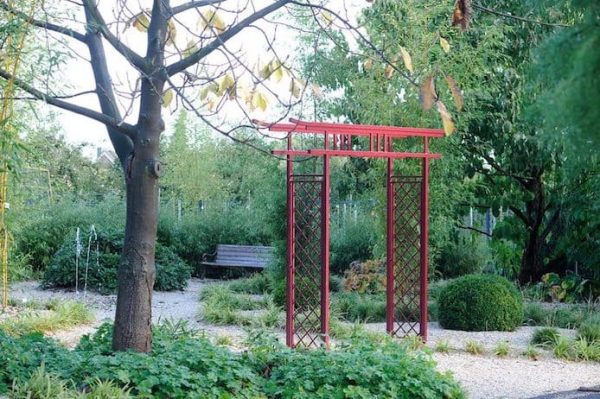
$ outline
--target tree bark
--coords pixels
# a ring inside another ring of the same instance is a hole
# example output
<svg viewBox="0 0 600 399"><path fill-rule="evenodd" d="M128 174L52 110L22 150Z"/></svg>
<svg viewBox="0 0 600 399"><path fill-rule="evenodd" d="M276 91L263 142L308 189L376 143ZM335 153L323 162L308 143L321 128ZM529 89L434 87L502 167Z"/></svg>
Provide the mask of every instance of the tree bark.
<svg viewBox="0 0 600 399"><path fill-rule="evenodd" d="M545 207L545 199L543 182L541 180L541 174L540 174L528 184L528 189L533 196L532 200L526 202L526 228L528 232L528 237L522 258L521 270L519 276L519 280L520 284L527 284L532 282L539 281L544 271L544 265L543 261L544 257L545 237L542 236L542 226L546 210Z"/></svg>
<svg viewBox="0 0 600 399"><path fill-rule="evenodd" d="M154 172L159 147L135 142L134 146L135 150L129 158L126 171L127 189L127 213L124 246L118 273L118 289L113 341L113 349L118 350L132 349L142 352L150 352L152 343L151 336L151 317L152 294L155 278L155 246L157 230L158 209L157 202L157 176ZM157 125L151 128L156 131Z"/></svg>

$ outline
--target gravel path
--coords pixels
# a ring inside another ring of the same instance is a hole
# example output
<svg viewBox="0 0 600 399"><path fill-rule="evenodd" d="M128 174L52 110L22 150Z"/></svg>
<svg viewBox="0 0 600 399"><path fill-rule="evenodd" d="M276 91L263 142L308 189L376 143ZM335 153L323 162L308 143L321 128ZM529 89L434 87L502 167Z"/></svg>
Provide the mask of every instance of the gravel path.
<svg viewBox="0 0 600 399"><path fill-rule="evenodd" d="M583 394L570 392L558 393L575 390L582 386L591 386L600 384L600 367L599 363L567 362L552 358L547 354L535 362L519 355L528 344L535 327L522 327L514 332L469 332L444 330L436 323L430 323L428 347L433 348L438 341L446 341L452 350L449 354L434 353L434 358L440 371L451 371L473 399L482 398L528 398L555 393L547 398L600 398L600 394L592 393ZM217 326L206 324L198 320L199 301L198 296L200 289L212 281L192 279L185 291L169 292L155 292L153 296L153 318L154 322L168 318L187 320L190 326L205 331L208 336L228 335L235 344L241 342L246 335L245 329L235 326ZM55 337L69 346L74 346L83 334L92 333L97 325L104 321L113 319L116 302L115 295L104 296L88 292L85 297L80 293L62 290L41 290L35 282L16 283L11 287L10 298L20 301L44 301L54 298L83 301L95 312L96 320L94 324L56 333ZM507 341L511 349L511 356L503 360L492 355L493 348L500 341ZM476 341L486 347L485 356L475 356L463 351L468 340ZM373 323L366 326L369 330L385 332L385 323ZM573 336L575 331L567 330L560 331L567 336Z"/></svg>

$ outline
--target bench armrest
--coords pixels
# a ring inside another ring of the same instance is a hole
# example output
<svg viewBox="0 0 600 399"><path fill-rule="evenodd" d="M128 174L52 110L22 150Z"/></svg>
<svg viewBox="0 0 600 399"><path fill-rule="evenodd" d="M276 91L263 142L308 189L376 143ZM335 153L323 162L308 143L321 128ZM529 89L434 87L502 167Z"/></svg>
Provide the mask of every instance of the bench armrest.
<svg viewBox="0 0 600 399"><path fill-rule="evenodd" d="M204 253L202 256L202 262L206 262L210 260L210 259L214 259L217 254L217 253L216 249L213 253Z"/></svg>

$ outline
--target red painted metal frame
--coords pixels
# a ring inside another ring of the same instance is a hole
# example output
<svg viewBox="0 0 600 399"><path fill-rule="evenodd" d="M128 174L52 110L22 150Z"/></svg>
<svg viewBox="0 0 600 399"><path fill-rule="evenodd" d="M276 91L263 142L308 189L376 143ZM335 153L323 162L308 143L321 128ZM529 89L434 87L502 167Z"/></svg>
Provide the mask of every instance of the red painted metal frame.
<svg viewBox="0 0 600 399"><path fill-rule="evenodd" d="M421 176L415 176L420 182L419 196L417 200L420 236L418 241L419 261L418 267L419 279L418 293L419 297L419 333L425 341L428 335L427 323L428 229L428 194L429 160L440 158L440 154L429 153L429 138L437 138L445 136L441 129L423 129L419 128L311 122L290 119L290 123L265 125L270 131L287 133L287 150L276 150L271 152L286 157L287 171L287 211L288 215L287 238L287 266L286 343L290 348L301 344L316 345L317 339L313 332L296 323L296 288L297 256L303 261L301 253L297 255L296 221L296 194L295 177L308 175L294 175L294 157L323 157L322 174L311 175L316 179L321 179L320 218L320 278L318 282L320 294L320 338L325 346L329 347L329 305L330 189L330 156L341 156L376 158L387 158L387 248L386 329L392 336L403 330L405 322L412 330L416 322L403 315L406 310L394 309L399 291L396 275L410 271L394 270L401 259L396 259L397 229L403 226L398 226L397 201L397 191L402 178L415 185L413 177L394 176L394 159L416 158L421 160ZM323 143L321 148L294 149L293 137L294 133L322 135ZM394 152L394 139L403 139L410 137L423 137L423 152ZM360 137L368 137L368 150L357 148ZM398 320L397 314L407 318ZM414 197L408 204L415 204ZM301 236L305 233L300 229ZM417 215L409 213L412 217Z"/></svg>

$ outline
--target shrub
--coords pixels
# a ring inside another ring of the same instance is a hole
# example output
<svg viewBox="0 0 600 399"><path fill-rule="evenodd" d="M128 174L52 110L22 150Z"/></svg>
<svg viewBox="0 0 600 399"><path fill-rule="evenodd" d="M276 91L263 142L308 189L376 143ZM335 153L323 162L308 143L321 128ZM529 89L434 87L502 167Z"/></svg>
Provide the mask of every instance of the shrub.
<svg viewBox="0 0 600 399"><path fill-rule="evenodd" d="M256 343L245 353L233 352L224 347L214 345L207 339L191 332L174 336L159 326L155 328L153 351L148 354L132 352L113 352L111 346L112 325L105 324L92 336L84 337L77 348L71 352L59 347L51 340L38 335L16 339L0 334L0 392L7 392L14 377L20 385L29 380L43 362L48 374L53 375L57 384L81 389L99 380L113 382L113 386L128 387L132 396L166 398L274 398L359 397L461 398L465 395L450 375L439 373L430 357L422 352L409 352L405 346L388 339L376 340L356 339L334 350L295 351L283 347L275 341Z"/></svg>
<svg viewBox="0 0 600 399"><path fill-rule="evenodd" d="M99 230L123 229L124 211L124 202L118 198L108 197L98 204L82 202L64 201L51 204L39 210L35 210L21 217L13 233L15 238L15 255L26 256L34 271L44 271L52 261L55 253L60 249L67 237L74 242L77 227L82 227L82 242L87 236L88 230L92 224Z"/></svg>
<svg viewBox="0 0 600 399"><path fill-rule="evenodd" d="M589 342L593 343L595 342L600 343L600 314L596 314L591 316L583 322L580 326L578 330L578 339L585 339Z"/></svg>
<svg viewBox="0 0 600 399"><path fill-rule="evenodd" d="M443 278L454 278L469 274L479 273L483 270L489 257L484 244L479 241L471 242L460 238L457 242L448 241L445 246L441 248L439 260L436 267L436 271L440 273Z"/></svg>
<svg viewBox="0 0 600 399"><path fill-rule="evenodd" d="M523 306L520 294L509 281L499 276L485 275L467 275L451 281L441 292L439 296L439 309L438 316L441 326L445 328L472 331L485 331L489 330L512 331L521 324L523 317Z"/></svg>
<svg viewBox="0 0 600 399"><path fill-rule="evenodd" d="M123 232L119 230L109 230L107 231L98 231L98 254L95 250L96 246L92 245L88 266L87 283L87 288L104 293L114 292L118 283L117 279L118 269L123 243ZM156 279L154 289L161 291L180 290L185 288L191 275L191 268L169 248L157 243L155 255ZM67 238L63 244L54 256L51 263L46 269L42 278L42 287L75 287L75 261L76 245L71 238ZM85 266L87 255L87 244L79 260L78 286L82 290L85 284Z"/></svg>
<svg viewBox="0 0 600 399"><path fill-rule="evenodd" d="M366 293L370 294L384 292L386 284L386 265L384 260L369 260L362 262L356 261L351 263L349 268L344 274L344 290L348 292Z"/></svg>
<svg viewBox="0 0 600 399"><path fill-rule="evenodd" d="M333 227L331 233L331 254L330 269L332 273L342 275L352 262L357 261L364 261L373 257L373 249L375 245L377 234L375 225L370 217L361 215L356 221L350 219L343 224L343 227Z"/></svg>
<svg viewBox="0 0 600 399"><path fill-rule="evenodd" d="M531 340L531 344L534 345L547 348L552 348L560 338L560 332L555 328L542 328L540 329L536 329L533 335Z"/></svg>
<svg viewBox="0 0 600 399"><path fill-rule="evenodd" d="M385 321L386 313L386 306L385 297L381 295L369 295L365 294L361 295L356 293L341 293L332 295L332 307L334 312L339 315L342 319L353 322L380 322Z"/></svg>
<svg viewBox="0 0 600 399"><path fill-rule="evenodd" d="M254 273L251 277L239 279L232 281L229 286L232 291L237 292L249 294L264 294L269 292L270 288L269 277L266 273L262 273Z"/></svg>

